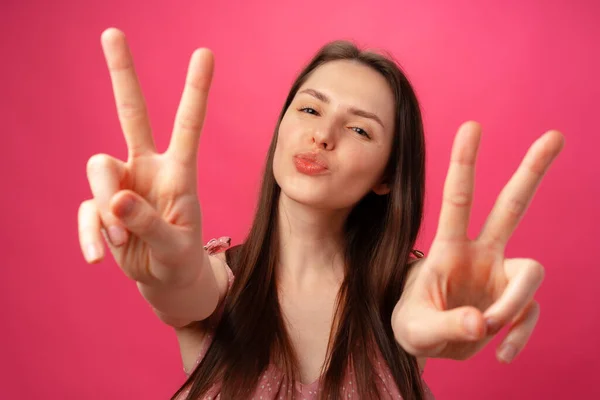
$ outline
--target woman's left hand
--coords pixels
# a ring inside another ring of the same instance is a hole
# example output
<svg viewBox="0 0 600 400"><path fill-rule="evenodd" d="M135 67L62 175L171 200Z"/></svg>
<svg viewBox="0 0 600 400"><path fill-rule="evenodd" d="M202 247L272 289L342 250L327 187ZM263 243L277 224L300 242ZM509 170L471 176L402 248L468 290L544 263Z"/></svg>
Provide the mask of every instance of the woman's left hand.
<svg viewBox="0 0 600 400"><path fill-rule="evenodd" d="M544 269L538 261L523 258L507 259L504 254L507 242L520 221L545 173L564 145L564 138L559 131L548 131L532 145L518 169L500 194L479 236L474 240L469 239L467 234L474 187L475 165L482 128L477 123L467 122L460 127L454 141L449 169L445 183L442 207L437 232L428 256L417 265L418 272L411 275L392 315L392 325L396 339L406 351L418 357L433 357L463 360L472 356L485 346L502 327L509 325L509 331L496 352L499 360L509 363L522 350L532 333L539 315L539 305L533 298L544 277Z"/></svg>

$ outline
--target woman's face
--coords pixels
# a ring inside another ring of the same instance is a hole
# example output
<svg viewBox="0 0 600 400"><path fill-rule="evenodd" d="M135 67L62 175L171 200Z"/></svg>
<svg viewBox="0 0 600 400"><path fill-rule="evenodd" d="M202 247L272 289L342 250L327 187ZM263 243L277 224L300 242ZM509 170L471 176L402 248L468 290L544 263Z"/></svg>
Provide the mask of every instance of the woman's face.
<svg viewBox="0 0 600 400"><path fill-rule="evenodd" d="M339 209L352 207L371 190L379 194L386 194L389 190L381 180L390 155L394 129L394 96L384 77L371 68L352 61L330 61L317 68L300 88L281 121L273 163L274 177L285 195L298 202L322 209Z"/></svg>

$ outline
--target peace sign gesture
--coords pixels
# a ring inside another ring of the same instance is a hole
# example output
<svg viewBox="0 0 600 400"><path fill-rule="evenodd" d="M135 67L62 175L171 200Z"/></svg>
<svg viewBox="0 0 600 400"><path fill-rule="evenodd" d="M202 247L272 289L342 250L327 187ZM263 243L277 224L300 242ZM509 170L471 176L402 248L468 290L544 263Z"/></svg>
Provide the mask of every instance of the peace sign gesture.
<svg viewBox="0 0 600 400"><path fill-rule="evenodd" d="M506 259L504 252L507 243L525 212L549 166L562 149L564 142L562 134L557 131L548 131L532 145L518 169L501 193L479 236L473 241L467 235L474 187L475 165L481 131L478 124L469 121L460 127L453 145L450 165L445 184L438 230L427 258L422 261L408 282L392 316L392 326L397 340L404 349L415 356L460 359L469 358L482 348L503 326L510 325L508 334L500 346L497 356L501 361L510 362L525 345L533 330L539 316L539 305L532 299L544 276L544 268L532 259Z"/></svg>
<svg viewBox="0 0 600 400"><path fill-rule="evenodd" d="M99 262L103 257L102 233L106 234L109 247L117 263L127 276L139 282L150 284L171 284L185 286L195 279L200 272L199 263L206 259L202 245L201 213L197 192L197 155L200 136L205 116L207 99L213 72L213 54L205 49L196 50L192 55L180 104L176 114L172 138L167 151L161 154L157 153L144 100L130 51L123 33L111 27L102 33L101 40L112 83L118 116L128 149L128 160L124 162L105 154L98 154L91 157L86 168L93 198L82 203L79 210L78 221L80 245L88 262Z"/></svg>

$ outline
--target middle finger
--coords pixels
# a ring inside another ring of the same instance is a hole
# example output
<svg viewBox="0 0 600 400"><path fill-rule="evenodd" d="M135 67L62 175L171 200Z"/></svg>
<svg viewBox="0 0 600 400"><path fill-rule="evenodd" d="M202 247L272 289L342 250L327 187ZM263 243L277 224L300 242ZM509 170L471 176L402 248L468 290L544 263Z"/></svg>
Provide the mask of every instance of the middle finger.
<svg viewBox="0 0 600 400"><path fill-rule="evenodd" d="M214 66L213 53L208 49L197 49L192 55L189 65L182 97L176 114L172 138L167 152L183 163L192 163L194 168L202 129L206 113L208 97L212 79Z"/></svg>
<svg viewBox="0 0 600 400"><path fill-rule="evenodd" d="M564 144L564 139L561 133L557 131L549 131L535 142L530 148L517 171L502 191L497 200L478 239L503 248L518 225L530 203L542 179L552 162L560 152Z"/></svg>

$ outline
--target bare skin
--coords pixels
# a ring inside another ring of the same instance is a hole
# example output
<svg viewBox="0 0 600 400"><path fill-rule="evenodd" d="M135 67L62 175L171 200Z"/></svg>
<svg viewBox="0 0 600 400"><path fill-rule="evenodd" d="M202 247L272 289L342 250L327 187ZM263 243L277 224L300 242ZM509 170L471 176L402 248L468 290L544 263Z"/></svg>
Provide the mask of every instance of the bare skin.
<svg viewBox="0 0 600 400"><path fill-rule="evenodd" d="M137 282L142 295L151 303L160 319L176 329L186 370L192 369L204 331L189 324L210 317L227 291L227 276L223 256L209 256L202 248L201 212L197 194L197 155L213 68L213 55L207 48L194 51L168 151L157 154L143 97L124 35L116 29L109 29L102 34L102 43L112 80L118 114L129 151L126 163L107 155L94 155L88 164L88 177L94 198L82 202L78 218L81 249L88 263L98 263L105 257L103 239L124 274ZM393 101L384 79L368 68L345 61L322 65L304 84L282 121L273 172L282 190L280 205L281 306L300 362L301 382L310 383L320 376L332 322L334 302L342 277L341 250L341 225L354 204L369 191L384 195L390 190L380 181L392 141ZM533 298L543 278L544 268L534 260L504 258L506 244L524 214L548 168L564 146L564 138L559 131L549 131L533 144L516 173L503 190L480 235L473 241L466 236L473 194L475 162L482 129L476 122L467 122L459 128L453 147L437 234L428 256L412 274L390 322L399 343L422 362L428 357L467 359L483 348L503 325L511 327L498 352L498 360L509 362L524 348L537 322L540 307ZM316 151L328 162L328 172L319 177L307 176L295 170L290 157L300 151ZM377 116L379 122L351 111L357 107Z"/></svg>

